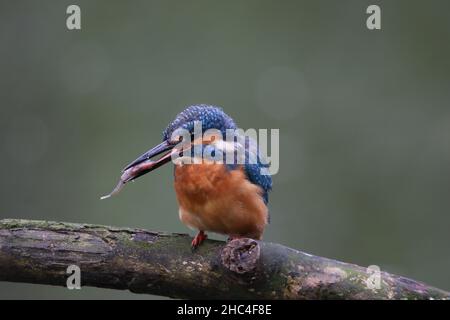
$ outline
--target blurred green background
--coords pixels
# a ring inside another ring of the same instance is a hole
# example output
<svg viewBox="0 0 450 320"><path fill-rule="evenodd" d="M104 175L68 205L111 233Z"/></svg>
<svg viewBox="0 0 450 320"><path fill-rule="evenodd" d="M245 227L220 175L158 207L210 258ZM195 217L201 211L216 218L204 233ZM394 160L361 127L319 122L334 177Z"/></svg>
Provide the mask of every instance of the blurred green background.
<svg viewBox="0 0 450 320"><path fill-rule="evenodd" d="M221 105L242 128L280 128L280 171L274 178L274 189L270 198L272 221L265 234L265 241L276 242L314 254L364 265L377 264L383 270L414 278L450 291L449 227L450 223L450 36L450 1L299 1L209 1L59 1L12 1L0 0L0 159L2 168L0 218L42 219L136 227L177 232L190 232L178 219L176 199L172 186L172 168L165 167L127 187L119 196L102 202L98 198L112 189L124 165L161 140L161 132L168 122L187 105L201 103ZM0 282L0 298L156 298L152 296L85 287L78 292L56 287ZM368 4L379 4L382 10L382 31L368 31L365 25ZM75 2L82 9L82 31L66 30L66 7Z"/></svg>

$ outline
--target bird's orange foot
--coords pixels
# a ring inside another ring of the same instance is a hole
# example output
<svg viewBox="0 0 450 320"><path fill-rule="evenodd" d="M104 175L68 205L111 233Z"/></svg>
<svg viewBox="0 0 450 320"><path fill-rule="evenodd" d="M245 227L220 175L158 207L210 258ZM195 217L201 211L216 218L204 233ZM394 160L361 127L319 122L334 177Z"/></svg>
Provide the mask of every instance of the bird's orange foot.
<svg viewBox="0 0 450 320"><path fill-rule="evenodd" d="M199 232L194 238L191 243L191 247L192 251L193 251L198 248L198 246L202 243L207 239L207 235L203 232L205 231L199 231Z"/></svg>

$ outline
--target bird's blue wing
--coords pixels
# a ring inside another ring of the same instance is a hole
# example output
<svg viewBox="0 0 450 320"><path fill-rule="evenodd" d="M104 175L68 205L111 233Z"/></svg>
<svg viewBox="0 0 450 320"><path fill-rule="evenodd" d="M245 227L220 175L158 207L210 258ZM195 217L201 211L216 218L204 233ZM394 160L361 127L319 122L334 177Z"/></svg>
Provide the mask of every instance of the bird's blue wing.
<svg viewBox="0 0 450 320"><path fill-rule="evenodd" d="M268 204L268 194L272 187L272 179L268 172L269 164L265 157L261 153L259 149L256 141L250 137L246 137L245 142L245 147L246 161L244 167L246 173L249 180L253 183L260 186L263 190L263 198L265 203Z"/></svg>
<svg viewBox="0 0 450 320"><path fill-rule="evenodd" d="M235 152L234 163L227 163L227 167L232 171L238 167L243 166L248 179L253 183L261 187L263 191L263 198L266 205L268 202L268 194L272 187L272 179L268 172L269 164L260 152L256 141L248 136L244 137L240 136L235 142L234 147Z"/></svg>

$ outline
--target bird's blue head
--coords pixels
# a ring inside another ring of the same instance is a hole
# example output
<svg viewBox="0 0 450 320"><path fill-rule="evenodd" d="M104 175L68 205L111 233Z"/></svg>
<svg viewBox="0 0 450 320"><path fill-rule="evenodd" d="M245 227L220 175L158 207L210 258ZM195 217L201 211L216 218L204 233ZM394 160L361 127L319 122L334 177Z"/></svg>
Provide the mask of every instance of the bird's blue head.
<svg viewBox="0 0 450 320"><path fill-rule="evenodd" d="M192 133L194 132L194 124L196 121L202 124L202 133L209 129L216 129L222 132L224 138L227 129L236 129L236 126L232 118L227 115L220 107L201 104L203 105L196 105L190 106L176 116L176 117L166 128L163 132L163 140L169 140L174 132L178 129L184 129Z"/></svg>
<svg viewBox="0 0 450 320"><path fill-rule="evenodd" d="M192 135L194 134L195 124L197 122L201 124L202 134L209 129L215 129L221 132L222 137L226 137L226 129L236 129L236 126L232 118L230 117L219 107L208 105L194 105L188 107L183 111L177 115L175 119L167 126L163 132L163 142L149 150L125 167L124 172L130 172L125 182L132 180L161 166L171 160L173 150L180 141L177 139L173 140L173 133L182 128ZM163 155L157 160L150 160L158 155Z"/></svg>

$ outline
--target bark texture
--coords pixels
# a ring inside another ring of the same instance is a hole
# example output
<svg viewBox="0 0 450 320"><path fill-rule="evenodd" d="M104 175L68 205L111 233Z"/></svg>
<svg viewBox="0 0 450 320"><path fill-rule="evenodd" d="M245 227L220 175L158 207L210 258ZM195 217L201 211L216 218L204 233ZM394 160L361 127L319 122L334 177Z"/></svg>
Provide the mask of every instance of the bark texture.
<svg viewBox="0 0 450 320"><path fill-rule="evenodd" d="M69 265L78 265L81 270L81 285L128 290L135 293L146 293L176 298L199 299L407 299L450 299L450 293L407 278L382 272L379 290L367 285L371 275L366 268L304 253L278 244L268 243L247 239L239 239L226 243L219 241L208 240L192 253L190 247L191 239L188 235L84 224L9 219L0 221L0 281L22 282L65 286L68 275L66 271Z"/></svg>

